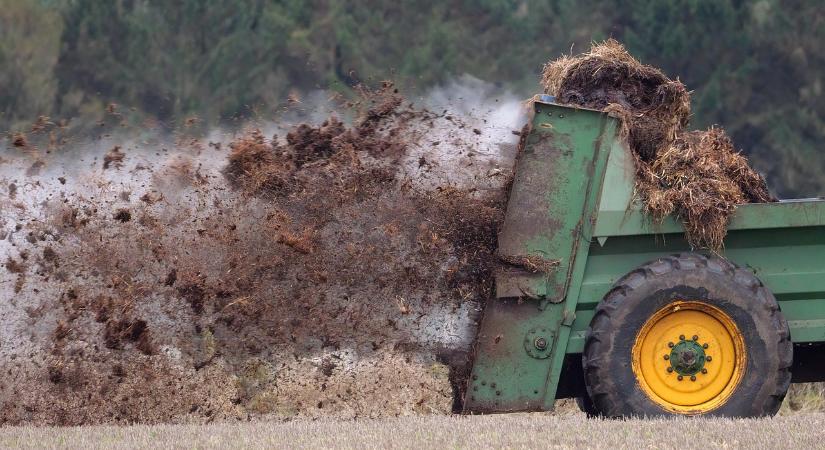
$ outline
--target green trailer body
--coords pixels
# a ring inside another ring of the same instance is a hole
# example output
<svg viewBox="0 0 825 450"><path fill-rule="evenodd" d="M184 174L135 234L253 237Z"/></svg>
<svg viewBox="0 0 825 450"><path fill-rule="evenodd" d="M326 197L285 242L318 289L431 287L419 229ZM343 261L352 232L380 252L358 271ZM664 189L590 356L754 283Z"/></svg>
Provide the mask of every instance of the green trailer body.
<svg viewBox="0 0 825 450"><path fill-rule="evenodd" d="M586 395L581 364L586 332L596 307L617 280L644 263L669 254L693 251L685 240L682 225L672 218L654 224L633 199L634 172L633 159L621 134L618 120L603 112L536 101L532 115L531 130L517 159L515 176L499 241L501 259L513 263L496 274L496 297L487 303L479 329L473 366L464 401L465 413L479 413L551 410L556 399ZM722 256L740 266L749 268L773 292L789 325L794 348L793 381L825 381L825 367L816 344L825 341L825 200L811 199L739 206L730 224ZM553 263L553 270L535 270Z"/></svg>

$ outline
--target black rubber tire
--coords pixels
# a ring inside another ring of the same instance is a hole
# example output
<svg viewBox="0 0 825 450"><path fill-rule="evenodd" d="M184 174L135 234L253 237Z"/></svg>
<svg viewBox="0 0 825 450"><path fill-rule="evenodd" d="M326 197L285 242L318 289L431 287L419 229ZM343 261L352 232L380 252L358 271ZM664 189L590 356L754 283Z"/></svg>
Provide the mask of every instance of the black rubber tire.
<svg viewBox="0 0 825 450"><path fill-rule="evenodd" d="M631 352L636 336L646 321L656 312L676 299L687 299L705 302L722 310L732 318L743 335L747 356L746 369L739 384L726 403L702 415L733 417L758 417L774 415L778 411L790 385L793 348L788 325L773 295L752 272L721 258L688 253L666 257L647 263L618 280L597 307L586 336L583 363L586 387L595 410L606 418L678 415L654 403L642 390L631 368Z"/></svg>

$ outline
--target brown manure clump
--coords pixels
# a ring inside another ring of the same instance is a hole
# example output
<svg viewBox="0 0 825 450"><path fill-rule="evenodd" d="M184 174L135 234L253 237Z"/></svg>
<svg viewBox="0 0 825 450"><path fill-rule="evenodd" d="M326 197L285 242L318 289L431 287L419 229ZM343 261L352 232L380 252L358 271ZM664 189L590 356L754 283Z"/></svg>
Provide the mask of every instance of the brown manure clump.
<svg viewBox="0 0 825 450"><path fill-rule="evenodd" d="M289 187L289 180L293 167L290 161L277 158L280 148L274 140L268 142L259 130L253 130L248 134L230 143L231 152L228 158L229 162L224 170L224 174L233 187L238 188L250 195L272 195L287 192Z"/></svg>
<svg viewBox="0 0 825 450"><path fill-rule="evenodd" d="M712 128L706 131L692 131L679 134L668 149L662 152L652 164L637 162L637 190L645 201L644 210L659 221L671 214L676 214L684 223L687 238L691 246L699 248L721 249L729 219L737 205L750 202L757 203L774 201L767 189L763 178L749 167L746 159L734 149L730 138L720 128Z"/></svg>
<svg viewBox="0 0 825 450"><path fill-rule="evenodd" d="M362 88L360 101L351 107L357 115L355 123L350 127L333 115L319 125L299 124L287 131L285 142L281 142L276 136L267 140L259 130L254 130L230 143L231 151L224 174L233 186L252 196L275 196L287 194L293 189L318 180L307 180L307 175L318 171L319 167L336 168L338 181L355 181L373 185L390 181L395 176L389 172L394 171L407 146L409 128L423 124L431 125L434 116L427 111L410 109L409 105L403 105L403 100L391 82L384 82L379 89L372 91ZM365 186L348 186L356 190ZM311 170L302 170L306 166ZM371 160L365 163L364 158Z"/></svg>
<svg viewBox="0 0 825 450"><path fill-rule="evenodd" d="M554 95L559 103L572 104L595 109L609 109L623 119L631 148L645 161L650 161L674 139L676 134L688 124L690 113L690 96L684 85L678 80L671 80L659 69L642 64L626 51L620 43L612 39L603 43L594 45L589 53L573 57L564 56L547 64L543 69L542 83L546 93Z"/></svg>
<svg viewBox="0 0 825 450"><path fill-rule="evenodd" d="M575 56L564 56L544 66L542 82L546 93L554 95L557 102L607 111L620 119L636 164L636 193L644 204L644 210L659 222L672 213L684 223L687 241L695 248L721 249L729 221L738 204L776 201L769 192L763 177L750 168L745 157L735 150L730 139L721 129L713 128L706 131L685 131L690 118L690 94L679 80L670 80L660 69L642 64L625 50L619 42L612 39L593 45L588 53Z"/></svg>

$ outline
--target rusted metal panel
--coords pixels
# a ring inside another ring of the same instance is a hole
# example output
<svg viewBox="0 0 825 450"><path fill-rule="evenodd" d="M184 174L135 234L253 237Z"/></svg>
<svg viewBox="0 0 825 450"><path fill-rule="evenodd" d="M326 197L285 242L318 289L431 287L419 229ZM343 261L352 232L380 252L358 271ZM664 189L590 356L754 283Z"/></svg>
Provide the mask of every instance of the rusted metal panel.
<svg viewBox="0 0 825 450"><path fill-rule="evenodd" d="M540 258L547 261L557 261L556 267L544 279L536 277L532 280L535 284L520 287L553 303L564 301L573 262L577 254L576 247L583 225L584 213L583 207L594 173L594 164L597 153L603 148L602 135L607 120L611 120L603 113L536 102L531 132L520 155L502 230L499 236L499 252L505 261L527 258ZM497 282L508 286L507 274L500 274ZM510 295L512 291L504 289L499 295Z"/></svg>
<svg viewBox="0 0 825 450"><path fill-rule="evenodd" d="M534 342L525 342L528 333L533 330L533 335L554 324L541 322L536 301L525 302L515 298L493 300L486 307L483 325L478 335L475 349L477 357L466 394L464 410L475 413L527 411L537 411L542 409L547 374L551 363L548 358L532 358L525 349L525 343L533 346Z"/></svg>
<svg viewBox="0 0 825 450"><path fill-rule="evenodd" d="M486 307L477 342L475 361L465 400L465 410L469 412L499 412L544 410L552 407L564 357L579 291L607 159L611 147L616 141L616 121L603 113L536 102L531 132L520 154L503 227L499 237L500 258L512 266L497 273L497 299L491 300Z"/></svg>

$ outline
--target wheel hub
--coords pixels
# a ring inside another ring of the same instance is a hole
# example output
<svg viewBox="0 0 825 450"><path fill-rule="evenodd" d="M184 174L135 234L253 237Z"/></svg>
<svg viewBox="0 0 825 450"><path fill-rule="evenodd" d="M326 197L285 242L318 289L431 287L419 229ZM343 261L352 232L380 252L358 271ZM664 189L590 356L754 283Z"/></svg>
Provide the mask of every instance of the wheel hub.
<svg viewBox="0 0 825 450"><path fill-rule="evenodd" d="M705 413L723 405L732 394L742 377L746 366L746 353L743 335L731 318L720 309L700 301L676 301L656 312L647 320L638 333L632 349L632 368L641 388L652 401L668 411L685 414Z"/></svg>
<svg viewBox="0 0 825 450"><path fill-rule="evenodd" d="M692 340L689 341L683 340L673 346L669 356L669 360L672 368L680 375L689 376L699 373L705 364L705 353L701 344Z"/></svg>

